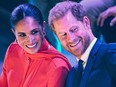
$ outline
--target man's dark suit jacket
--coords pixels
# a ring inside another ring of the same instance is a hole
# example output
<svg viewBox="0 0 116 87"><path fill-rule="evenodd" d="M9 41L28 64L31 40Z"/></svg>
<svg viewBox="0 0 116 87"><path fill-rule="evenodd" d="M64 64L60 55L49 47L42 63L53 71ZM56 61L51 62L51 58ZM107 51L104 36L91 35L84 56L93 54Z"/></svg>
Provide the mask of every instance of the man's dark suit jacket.
<svg viewBox="0 0 116 87"><path fill-rule="evenodd" d="M76 82L76 71L77 67L73 67L69 73L66 81L66 87L116 87L116 46L115 42L114 44L103 44L99 41L97 39L97 41L93 47L91 51L88 59L87 64L84 70L84 71L80 84L80 86L75 86L77 85Z"/></svg>

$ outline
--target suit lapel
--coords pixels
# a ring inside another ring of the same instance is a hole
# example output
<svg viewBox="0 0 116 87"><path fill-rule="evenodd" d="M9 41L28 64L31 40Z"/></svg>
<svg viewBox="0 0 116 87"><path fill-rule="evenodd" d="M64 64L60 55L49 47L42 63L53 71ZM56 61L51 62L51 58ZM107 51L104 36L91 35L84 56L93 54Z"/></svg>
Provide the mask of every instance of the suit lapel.
<svg viewBox="0 0 116 87"><path fill-rule="evenodd" d="M91 51L88 59L87 64L84 71L82 79L80 85L80 87L85 87L88 80L90 74L93 66L95 62L96 58L96 53L97 53L99 48L101 44L98 40L97 40L94 46Z"/></svg>

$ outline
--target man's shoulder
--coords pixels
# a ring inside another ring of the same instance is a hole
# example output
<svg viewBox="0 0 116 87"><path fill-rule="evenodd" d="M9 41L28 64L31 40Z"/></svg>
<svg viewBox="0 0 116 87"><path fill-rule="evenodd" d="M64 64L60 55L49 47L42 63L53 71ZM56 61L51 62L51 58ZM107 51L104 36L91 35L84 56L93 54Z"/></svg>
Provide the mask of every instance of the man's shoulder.
<svg viewBox="0 0 116 87"><path fill-rule="evenodd" d="M97 53L99 55L110 54L111 53L115 54L116 52L116 43L102 43L101 41L97 40L91 52L92 56L93 55Z"/></svg>
<svg viewBox="0 0 116 87"><path fill-rule="evenodd" d="M109 44L105 43L101 45L108 48L108 50L116 50L116 43L107 43Z"/></svg>
<svg viewBox="0 0 116 87"><path fill-rule="evenodd" d="M116 50L116 43L103 43L99 40L97 40L95 44L96 48L97 47L105 48L112 49Z"/></svg>
<svg viewBox="0 0 116 87"><path fill-rule="evenodd" d="M116 43L110 43L109 45L108 43L109 49L116 50Z"/></svg>
<svg viewBox="0 0 116 87"><path fill-rule="evenodd" d="M112 53L112 54L116 54L116 43L110 43L106 44L108 43L105 43L101 44L101 48L100 46L101 52L103 51L106 51L107 54Z"/></svg>
<svg viewBox="0 0 116 87"><path fill-rule="evenodd" d="M108 53L111 54L113 55L111 56L116 55L116 43L111 43L107 45L109 46L108 49Z"/></svg>

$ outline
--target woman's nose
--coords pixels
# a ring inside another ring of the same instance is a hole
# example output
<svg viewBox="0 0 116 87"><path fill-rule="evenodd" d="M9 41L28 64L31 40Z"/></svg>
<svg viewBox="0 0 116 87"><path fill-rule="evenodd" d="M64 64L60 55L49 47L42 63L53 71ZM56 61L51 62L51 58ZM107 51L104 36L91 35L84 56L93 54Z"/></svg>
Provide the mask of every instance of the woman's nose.
<svg viewBox="0 0 116 87"><path fill-rule="evenodd" d="M28 40L27 40L30 44L33 43L34 37L35 36L30 35L29 37L28 35Z"/></svg>

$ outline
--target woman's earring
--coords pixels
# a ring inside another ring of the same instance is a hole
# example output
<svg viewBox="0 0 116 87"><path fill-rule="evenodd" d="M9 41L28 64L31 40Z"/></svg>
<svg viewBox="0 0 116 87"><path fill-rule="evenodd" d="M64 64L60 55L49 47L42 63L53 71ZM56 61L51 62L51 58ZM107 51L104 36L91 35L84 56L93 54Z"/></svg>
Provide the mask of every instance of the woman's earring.
<svg viewBox="0 0 116 87"><path fill-rule="evenodd" d="M16 39L15 38L15 42L18 43Z"/></svg>
<svg viewBox="0 0 116 87"><path fill-rule="evenodd" d="M44 31L43 33L44 37L46 34Z"/></svg>

